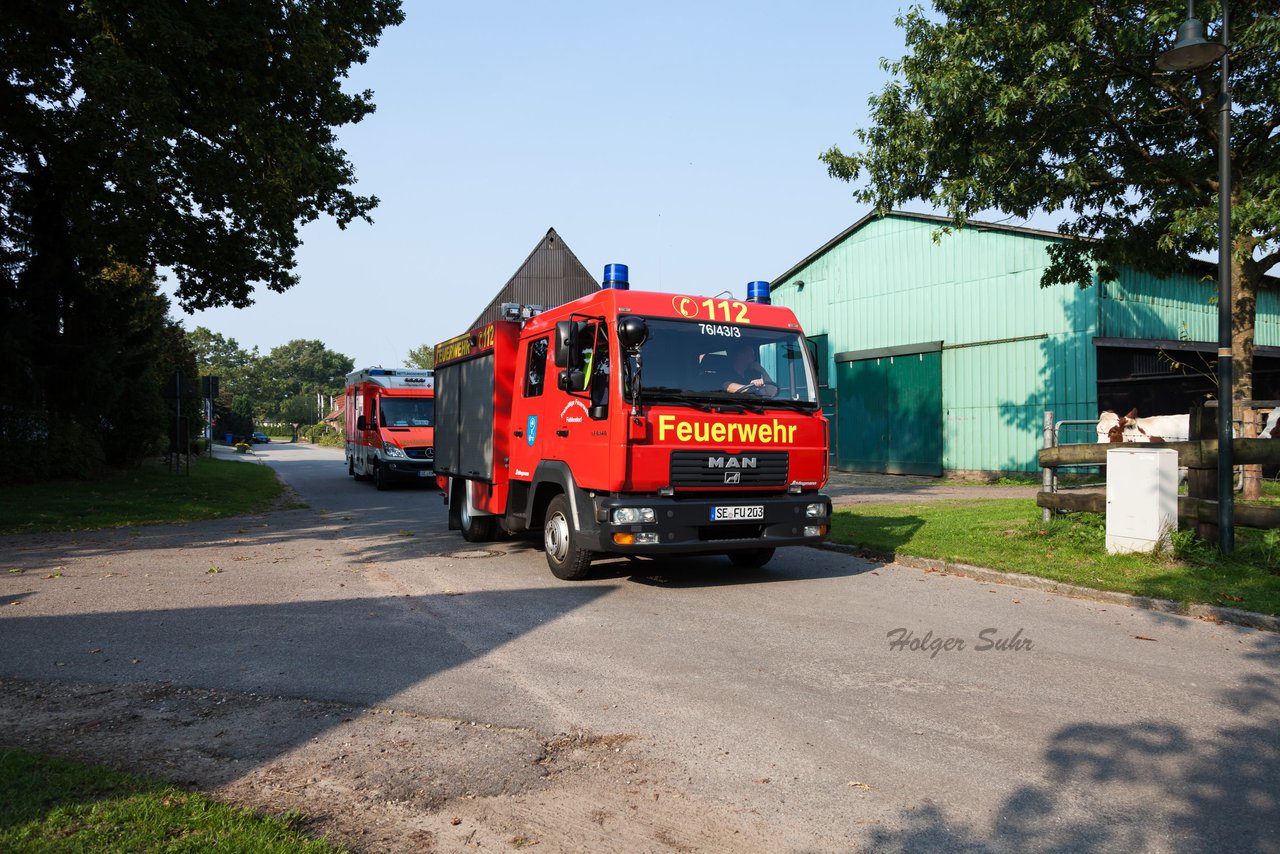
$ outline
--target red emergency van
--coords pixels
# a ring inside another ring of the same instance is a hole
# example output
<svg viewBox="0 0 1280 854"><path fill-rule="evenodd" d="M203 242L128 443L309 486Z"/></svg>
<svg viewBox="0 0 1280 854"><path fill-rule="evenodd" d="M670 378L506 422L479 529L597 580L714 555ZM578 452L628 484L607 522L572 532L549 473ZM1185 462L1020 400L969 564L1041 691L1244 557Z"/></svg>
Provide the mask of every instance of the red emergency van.
<svg viewBox="0 0 1280 854"><path fill-rule="evenodd" d="M547 311L504 305L506 317L436 346L436 470L449 510L449 527L473 542L489 539L498 528L512 532L541 531L549 567L558 578L584 578L597 554L646 555L723 553L739 566L763 566L779 546L819 543L828 533L832 502L820 491L828 477L828 425L819 407L814 366L800 326L790 309L769 304L767 282L750 283L748 301L629 290L625 265L608 265L602 290Z"/></svg>
<svg viewBox="0 0 1280 854"><path fill-rule="evenodd" d="M429 478L434 475L434 426L435 422L433 372L429 370L373 367L354 372L347 376L344 407L345 449L348 474L358 479L372 480L377 489L383 490L398 480Z"/></svg>

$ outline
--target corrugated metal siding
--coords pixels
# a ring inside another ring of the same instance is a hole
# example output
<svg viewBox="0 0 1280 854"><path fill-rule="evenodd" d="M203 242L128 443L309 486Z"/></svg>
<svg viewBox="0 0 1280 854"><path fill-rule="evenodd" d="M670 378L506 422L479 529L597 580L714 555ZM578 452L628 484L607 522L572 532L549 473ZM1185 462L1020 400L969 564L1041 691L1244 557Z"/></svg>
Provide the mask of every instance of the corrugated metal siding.
<svg viewBox="0 0 1280 854"><path fill-rule="evenodd" d="M1163 278L1123 268L1117 281L1102 284L1100 336L1212 342L1217 340L1218 311L1216 302L1217 282L1213 276L1179 275ZM1255 337L1255 345L1280 346L1280 293L1263 289L1258 298Z"/></svg>
<svg viewBox="0 0 1280 854"><path fill-rule="evenodd" d="M1039 446L1045 408L1054 408L1058 418L1096 417L1096 368L1091 338L1097 334L1097 288L1039 288L1039 279L1048 262L1045 237L969 228L933 239L936 224L903 217L891 217L870 222L838 245L776 285L774 301L794 309L808 334L828 334L832 353L943 339L944 467L948 469L1031 470ZM961 344L1043 336L1043 338L955 348ZM801 291L790 284L798 279L806 283Z"/></svg>
<svg viewBox="0 0 1280 854"><path fill-rule="evenodd" d="M1273 290L1265 290L1260 293L1258 299L1255 344L1265 346L1280 346L1280 292Z"/></svg>
<svg viewBox="0 0 1280 854"><path fill-rule="evenodd" d="M1192 275L1179 275L1163 278L1129 269L1121 269L1117 281L1101 283L1101 336L1168 340L1213 341L1217 339L1217 306L1212 300L1217 291L1217 282Z"/></svg>
<svg viewBox="0 0 1280 854"><path fill-rule="evenodd" d="M548 308L560 305L599 290L599 285L555 231L551 228L517 271L474 322L472 328L499 319L503 302L542 306Z"/></svg>
<svg viewBox="0 0 1280 854"><path fill-rule="evenodd" d="M1163 278L1123 268L1117 281L1102 284L1100 336L1211 342L1217 341L1218 312L1216 303L1217 283L1213 276L1179 275ZM1280 347L1280 294L1272 289L1259 292L1256 317L1255 345Z"/></svg>

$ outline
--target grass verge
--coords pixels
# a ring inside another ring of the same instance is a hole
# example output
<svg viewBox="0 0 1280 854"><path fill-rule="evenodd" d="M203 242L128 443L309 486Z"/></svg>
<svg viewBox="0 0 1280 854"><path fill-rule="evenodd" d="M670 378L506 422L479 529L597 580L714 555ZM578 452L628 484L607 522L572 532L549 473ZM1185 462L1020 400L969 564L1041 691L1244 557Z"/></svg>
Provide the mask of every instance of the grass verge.
<svg viewBox="0 0 1280 854"><path fill-rule="evenodd" d="M1105 518L1099 514L1079 513L1059 516L1046 525L1040 522L1040 512L1032 499L994 499L990 500L864 505L836 511L830 540L881 552L937 559L1041 577L1087 587L1179 601L1234 607L1271 615L1280 614L1280 531L1237 530L1237 550L1227 559L1186 531L1176 532L1170 548L1155 555L1107 555L1105 548Z"/></svg>
<svg viewBox="0 0 1280 854"><path fill-rule="evenodd" d="M55 851L95 852L154 851L312 852L321 854L340 850L325 842L308 837L298 829L304 817L293 813L278 818L219 803L199 794L183 791L167 784L103 768L19 752L0 752L0 850L18 852Z"/></svg>
<svg viewBox="0 0 1280 854"><path fill-rule="evenodd" d="M190 475L173 475L161 464L148 463L139 469L113 472L101 479L85 481L57 481L0 487L0 534L64 531L183 522L245 514L265 510L281 497L284 487L269 467L241 462L199 458L192 461Z"/></svg>

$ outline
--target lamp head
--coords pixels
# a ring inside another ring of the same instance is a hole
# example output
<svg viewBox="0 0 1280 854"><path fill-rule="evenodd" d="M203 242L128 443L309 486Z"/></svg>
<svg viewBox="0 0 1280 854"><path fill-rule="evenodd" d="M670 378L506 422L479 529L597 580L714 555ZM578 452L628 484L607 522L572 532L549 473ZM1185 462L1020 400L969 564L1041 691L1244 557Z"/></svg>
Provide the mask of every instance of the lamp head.
<svg viewBox="0 0 1280 854"><path fill-rule="evenodd" d="M1195 18L1188 18L1179 27L1174 46L1160 56L1156 62L1157 68L1166 71L1180 71L1195 70L1206 67L1221 58L1226 51L1226 44L1206 41L1203 23Z"/></svg>

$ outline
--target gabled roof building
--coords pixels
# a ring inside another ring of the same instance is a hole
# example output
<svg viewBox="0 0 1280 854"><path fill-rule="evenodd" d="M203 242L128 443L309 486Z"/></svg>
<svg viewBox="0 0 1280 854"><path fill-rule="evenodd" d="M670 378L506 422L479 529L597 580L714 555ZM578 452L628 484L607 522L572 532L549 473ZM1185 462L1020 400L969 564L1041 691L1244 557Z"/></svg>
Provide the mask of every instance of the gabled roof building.
<svg viewBox="0 0 1280 854"><path fill-rule="evenodd" d="M843 470L940 475L945 471L982 472L1034 471L1047 409L1058 419L1096 419L1101 409L1157 414L1180 413L1212 394L1217 318L1212 265L1189 260L1186 273L1163 279L1122 267L1115 282L1095 276L1092 287L1040 287L1041 276L1050 261L1046 248L1067 238L1053 232L974 222L939 237L938 230L952 225L946 217L892 211L883 217L867 215L787 270L773 282L773 301L794 309L817 353L822 400L833 424L833 463ZM1256 398L1280 398L1280 299L1274 286L1259 294L1254 377ZM1087 426L1060 437L1063 442L1095 440Z"/></svg>
<svg viewBox="0 0 1280 854"><path fill-rule="evenodd" d="M501 306L505 303L548 307L557 306L599 290L599 285L557 233L554 228L550 228L516 272L484 309L470 328L480 326L501 318Z"/></svg>

